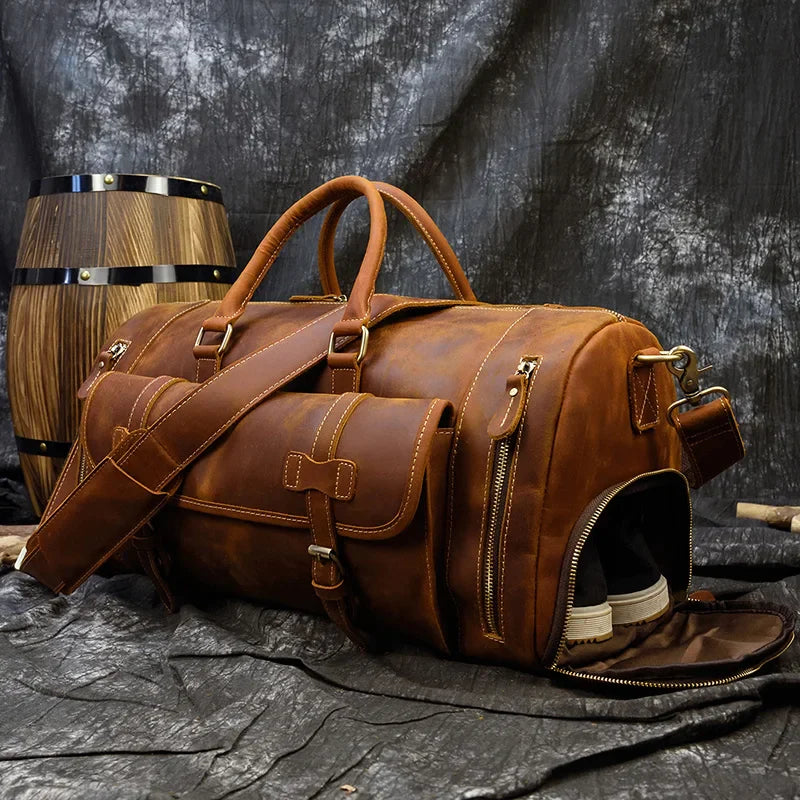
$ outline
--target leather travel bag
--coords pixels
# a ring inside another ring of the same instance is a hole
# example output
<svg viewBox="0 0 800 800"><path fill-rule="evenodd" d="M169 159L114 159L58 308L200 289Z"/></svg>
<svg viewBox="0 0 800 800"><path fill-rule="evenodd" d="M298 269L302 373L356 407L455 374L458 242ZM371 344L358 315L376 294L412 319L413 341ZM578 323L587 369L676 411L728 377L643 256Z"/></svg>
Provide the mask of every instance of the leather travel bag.
<svg viewBox="0 0 800 800"><path fill-rule="evenodd" d="M147 571L168 607L174 607L173 592L232 595L327 615L353 640L366 647L384 646L395 636L410 638L453 656L557 673L607 684L669 689L724 683L750 674L782 653L793 640L793 614L779 606L715 601L709 593L690 593L692 544L689 485L698 486L743 456L741 437L724 388L699 389L697 359L687 347L666 351L643 324L602 308L478 303L450 246L422 207L397 188L348 175L328 182L302 198L279 218L223 301L159 305L127 321L107 343L78 394L85 398L79 435L45 513L17 565L57 592L69 593L102 566ZM568 645L564 626L574 602L578 558L600 520L622 520L638 507L648 544L670 588L670 611L651 623L617 628L606 642ZM385 200L405 214L429 246L455 292L454 299L422 299L374 293L386 237ZM303 223L327 207L318 251L324 294L281 302L249 302L284 244ZM367 198L371 226L367 249L349 298L341 296L332 258L337 221L351 200ZM686 396L677 401L674 375Z"/></svg>

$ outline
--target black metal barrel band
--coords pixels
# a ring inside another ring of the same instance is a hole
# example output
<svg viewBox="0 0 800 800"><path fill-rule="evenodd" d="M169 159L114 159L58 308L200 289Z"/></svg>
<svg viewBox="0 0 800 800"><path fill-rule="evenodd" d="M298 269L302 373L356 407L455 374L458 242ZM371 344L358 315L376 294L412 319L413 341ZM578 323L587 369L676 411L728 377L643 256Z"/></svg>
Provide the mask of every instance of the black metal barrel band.
<svg viewBox="0 0 800 800"><path fill-rule="evenodd" d="M191 264L173 265L166 264L147 266L86 267L54 268L18 268L13 271L12 281L14 285L69 285L74 284L92 286L117 285L137 286L146 284L202 282L227 284L233 283L237 276L236 268L227 266Z"/></svg>
<svg viewBox="0 0 800 800"><path fill-rule="evenodd" d="M66 442L15 436L16 444L19 453L22 454L44 456L54 458L66 458L72 445L72 442Z"/></svg>
<svg viewBox="0 0 800 800"><path fill-rule="evenodd" d="M117 191L146 193L187 198L222 203L222 193L220 187L214 184L191 179L156 175L107 173L108 174L80 174L45 177L31 182L29 197L58 194Z"/></svg>

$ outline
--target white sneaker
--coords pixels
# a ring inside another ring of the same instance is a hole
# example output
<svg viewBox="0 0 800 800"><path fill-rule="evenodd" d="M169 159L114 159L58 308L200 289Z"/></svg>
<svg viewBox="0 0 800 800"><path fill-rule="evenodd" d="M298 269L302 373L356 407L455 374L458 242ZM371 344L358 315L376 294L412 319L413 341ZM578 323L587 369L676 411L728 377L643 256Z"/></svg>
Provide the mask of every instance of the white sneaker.
<svg viewBox="0 0 800 800"><path fill-rule="evenodd" d="M609 594L607 598L612 614L613 625L620 625L641 624L654 620L663 614L669 607L669 590L667 582L664 576L660 575L657 581L650 586L637 591L621 594Z"/></svg>
<svg viewBox="0 0 800 800"><path fill-rule="evenodd" d="M568 644L573 644L604 641L611 638L613 634L612 625L612 608L608 602L603 602L593 606L573 607L567 620L566 629L566 636Z"/></svg>

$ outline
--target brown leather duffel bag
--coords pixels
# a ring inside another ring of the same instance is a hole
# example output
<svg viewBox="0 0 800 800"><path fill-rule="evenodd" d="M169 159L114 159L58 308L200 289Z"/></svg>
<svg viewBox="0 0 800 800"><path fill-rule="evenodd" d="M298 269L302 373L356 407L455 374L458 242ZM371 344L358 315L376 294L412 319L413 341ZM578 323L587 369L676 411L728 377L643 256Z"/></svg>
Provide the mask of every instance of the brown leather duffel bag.
<svg viewBox="0 0 800 800"><path fill-rule="evenodd" d="M46 512L18 565L56 591L70 592L106 561L129 565L134 554L171 607L171 588L238 595L273 604L325 613L355 641L370 647L393 633L412 637L446 653L619 684L666 688L725 682L753 672L785 650L793 638L793 616L785 608L699 601L687 596L691 579L691 515L687 479L698 486L744 455L727 393L718 387L700 392L696 359L687 347L665 352L644 325L606 309L482 304L476 300L452 250L422 208L396 188L351 176L330 181L304 197L277 221L221 304L167 304L144 311L124 324L107 344L81 390L85 400L80 433ZM639 514L647 543L669 585L670 609L651 622L616 627L605 642L568 643L565 625L573 607L579 556L599 524L622 524L631 513ZM404 212L428 243L457 295L452 301L374 294L387 231L383 197ZM325 296L274 303L248 302L285 243L301 224L329 205L318 249ZM338 219L349 202L363 194L368 202L371 226L367 250L349 299L342 298L333 267L333 240ZM672 372L688 397L677 403Z"/></svg>

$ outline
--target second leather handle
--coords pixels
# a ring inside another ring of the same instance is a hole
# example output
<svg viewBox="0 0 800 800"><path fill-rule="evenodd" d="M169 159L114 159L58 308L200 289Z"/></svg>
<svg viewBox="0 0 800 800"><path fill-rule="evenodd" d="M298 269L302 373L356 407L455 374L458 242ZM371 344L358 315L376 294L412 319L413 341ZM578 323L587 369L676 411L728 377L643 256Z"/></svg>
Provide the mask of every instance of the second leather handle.
<svg viewBox="0 0 800 800"><path fill-rule="evenodd" d="M203 323L201 335L206 331L230 334L230 328L243 313L249 301L274 262L286 242L300 226L314 215L341 198L364 195L368 202L370 218L370 233L366 251L349 300L345 308L344 320L368 320L370 303L383 255L386 237L386 220L384 203L372 182L359 176L343 176L329 181L310 192L290 207L275 223L259 245L249 262L215 310L214 314ZM205 346L198 341L194 348L196 356L202 356ZM355 328L355 332L360 331L360 322Z"/></svg>
<svg viewBox="0 0 800 800"><path fill-rule="evenodd" d="M456 296L461 300L476 301L476 297L457 257L449 243L431 217L416 200L404 191L390 184L377 181L373 183L383 198L388 200L405 215L425 240L452 287ZM319 270L324 294L342 295L335 268L334 249L335 235L340 218L350 203L362 195L354 192L351 196L340 199L330 207L320 232L318 251Z"/></svg>

